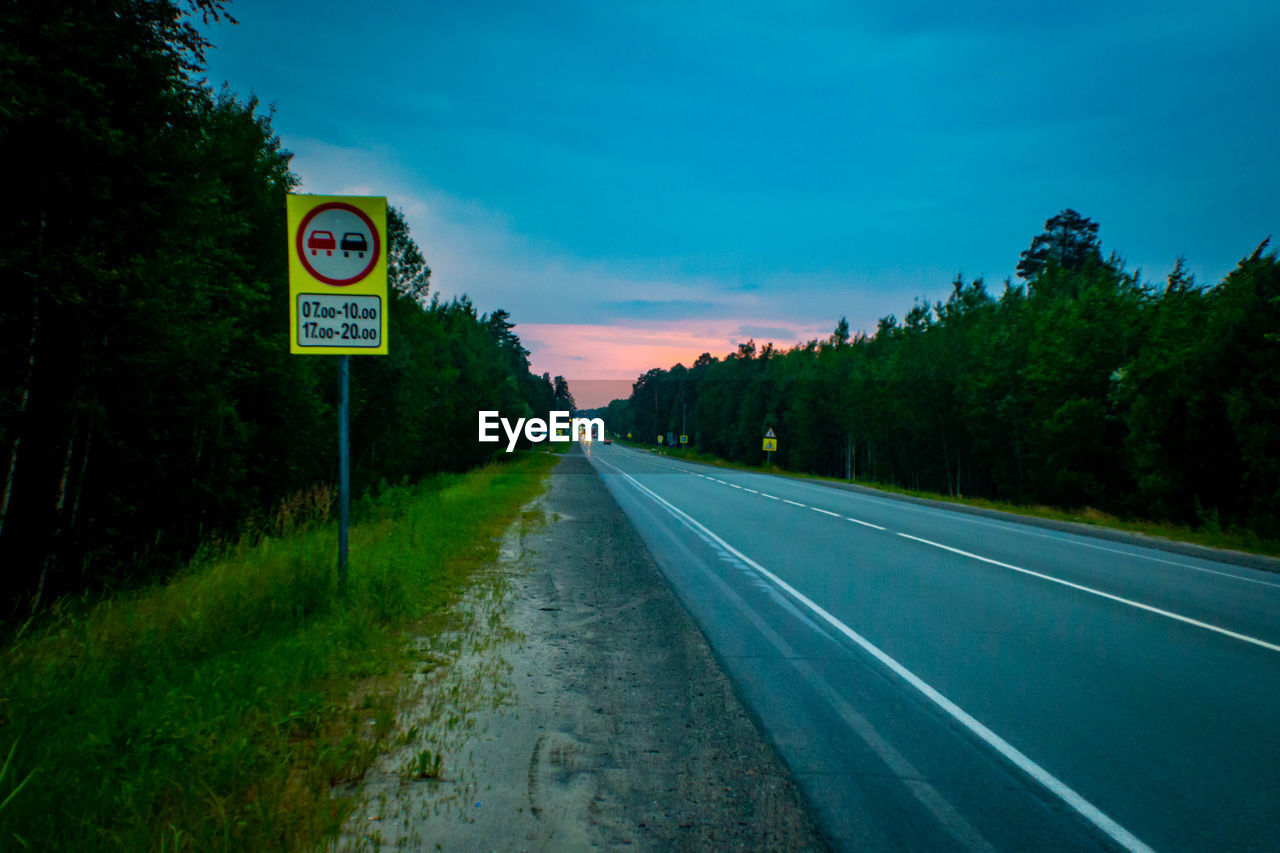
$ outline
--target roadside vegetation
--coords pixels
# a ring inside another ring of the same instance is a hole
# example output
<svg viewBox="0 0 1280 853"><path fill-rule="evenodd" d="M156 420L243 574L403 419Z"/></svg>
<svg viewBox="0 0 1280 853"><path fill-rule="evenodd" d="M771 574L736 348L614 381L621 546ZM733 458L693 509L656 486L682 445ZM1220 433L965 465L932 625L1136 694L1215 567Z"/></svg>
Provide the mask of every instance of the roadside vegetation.
<svg viewBox="0 0 1280 853"><path fill-rule="evenodd" d="M8 756L0 782L0 848L44 850L302 850L338 830L352 803L329 797L332 784L357 778L394 734L399 679L409 663L412 638L448 626L450 607L474 570L496 556L498 538L526 502L541 492L557 456L524 452L464 475L440 475L418 486L390 488L356 508L360 521L351 528L352 571L346 588L336 586L336 528L322 512L294 512L289 535L260 537L194 563L169 582L86 606L66 601L0 653L0 758Z"/></svg>
<svg viewBox="0 0 1280 853"><path fill-rule="evenodd" d="M335 578L336 360L288 353L286 194L304 190L272 125L273 111L205 80L207 35L235 23L221 0L18 0L0 5L0 151L13 204L0 219L0 483L0 850L304 850L339 826L350 804L329 797L333 784L356 778L391 734L409 635L440 629L471 570L494 555L496 536L541 486L555 456L502 453L474 441L477 408L528 418L572 406L564 379L534 375L508 312L479 313L465 296L444 301L431 291L431 271L393 197L388 211L389 355L351 359L352 564L349 584L339 589Z"/></svg>
<svg viewBox="0 0 1280 853"><path fill-rule="evenodd" d="M285 194L304 190L272 125L273 112L203 80L207 36L233 24L219 0L18 0L0 5L0 148L9 196L25 200L0 213L0 390L0 638L9 635L33 612L64 596L99 595L163 580L212 539L234 539L246 525L263 527L286 498L336 481L336 359L289 354ZM430 268L392 197L388 221L389 355L351 358L351 474L354 494L484 464L496 449L474 441L476 409L498 409L510 417L546 417L568 385L534 374L507 311L480 314L465 296L444 301L430 291Z"/></svg>
<svg viewBox="0 0 1280 853"><path fill-rule="evenodd" d="M852 334L843 318L828 338L782 351L750 341L720 359L706 352L691 365L652 369L637 379L631 396L599 411L611 432L654 442L658 434L678 433L685 418L694 449L749 466L764 463L761 438L772 427L779 442L771 461L781 469L1007 506L1164 530L1166 535L1252 550L1271 550L1280 536L1280 266L1265 240L1222 281L1209 287L1195 282L1180 258L1163 284L1153 286L1115 254L1102 256L1096 223L1068 209L1046 222L1018 263L1019 281L1006 280L999 296L990 294L982 280L955 279L947 301L915 304L901 321L888 315L871 334Z"/></svg>

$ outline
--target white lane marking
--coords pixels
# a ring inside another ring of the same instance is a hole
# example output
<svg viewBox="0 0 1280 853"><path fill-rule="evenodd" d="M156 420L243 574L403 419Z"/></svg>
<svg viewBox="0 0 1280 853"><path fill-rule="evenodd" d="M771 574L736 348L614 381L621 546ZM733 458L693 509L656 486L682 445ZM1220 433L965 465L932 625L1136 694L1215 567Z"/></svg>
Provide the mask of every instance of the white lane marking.
<svg viewBox="0 0 1280 853"><path fill-rule="evenodd" d="M775 501L780 500L778 497L768 494L760 492L760 495L768 499L775 500Z"/></svg>
<svg viewBox="0 0 1280 853"><path fill-rule="evenodd" d="M1280 588L1280 583L1246 577L1232 573L1195 566L1190 564L1121 549L1107 547L1085 542L1078 542L1047 534L1034 531L1018 530L1026 535L1052 539L1062 542L1112 553L1124 555L1175 566L1198 572L1211 574L1260 585L1276 588ZM1063 531L1063 535L1082 537L1089 534ZM1135 544L1135 547L1145 548L1150 546Z"/></svg>
<svg viewBox="0 0 1280 853"><path fill-rule="evenodd" d="M898 532L899 536L997 566L1056 583L1194 626L1275 651L1280 651L1280 645L1234 631L1146 604L1052 576L999 561L929 540Z"/></svg>
<svg viewBox="0 0 1280 853"><path fill-rule="evenodd" d="M893 508L935 517L941 515L949 520L1004 530L1023 535L1051 539L1069 545L1074 545L1160 563L1274 588L1280 588L1280 582L1257 579L1143 553L1103 546L1079 540L1090 537L1087 531L1058 531L1047 533L1031 529L1029 525L1017 521L997 519L984 519L953 510L916 505L884 497L845 491L845 496L883 506L888 501L893 501ZM1149 549L1153 546L1135 542L1132 547L1140 549ZM830 489L825 486L797 481L808 487ZM1213 561L1209 556L1204 560Z"/></svg>
<svg viewBox="0 0 1280 853"><path fill-rule="evenodd" d="M1156 607L1062 579L1009 564L929 540L899 532L899 536L1015 571L1057 583L1242 641L1275 651L1280 651L1280 645ZM1149 560L1271 587L1280 587L1280 584L1247 578L1234 574L1202 568L1183 563L1093 544L1044 533L1022 529L1014 522L995 522L960 517L953 519L1010 530L1027 535L1052 539L1068 545L1075 545ZM849 521L882 531L886 528L846 516ZM946 511L930 508L910 507L926 513L937 513ZM807 506L788 499L781 499L788 503L802 507ZM1079 537L1085 534L1065 533L1069 537ZM808 507L817 511L836 515L814 507ZM874 501L875 497L856 495Z"/></svg>
<svg viewBox="0 0 1280 853"><path fill-rule="evenodd" d="M703 567L705 576L760 634L775 647L817 694L824 698L854 732L873 750L909 791L964 848L971 851L995 851L994 847L951 804L890 742L885 739L869 720L850 705L817 671L808 660L799 656L794 648L757 613L746 600L723 579L708 567ZM836 639L793 606L788 608L816 631L834 643ZM697 534L697 529L677 517L680 522Z"/></svg>
<svg viewBox="0 0 1280 853"><path fill-rule="evenodd" d="M749 488L743 487L743 490L754 494L759 494L761 493L757 490Z"/></svg>
<svg viewBox="0 0 1280 853"><path fill-rule="evenodd" d="M1127 850L1137 853L1155 853L1152 849L1076 792L985 726L887 654L782 579L734 548L713 532L617 467L610 465L629 481L677 516L685 520L796 600L874 657L1016 766L1034 779Z"/></svg>
<svg viewBox="0 0 1280 853"><path fill-rule="evenodd" d="M808 505L801 503L788 499L781 499L786 503L799 507L805 507Z"/></svg>
<svg viewBox="0 0 1280 853"><path fill-rule="evenodd" d="M931 516L942 514L950 520L987 527L993 527L1028 536L1051 539L1068 544L1174 566L1197 572L1215 575L1244 582L1280 589L1280 582L1257 579L1219 570L1211 569L1135 551L1125 550L1103 546L1078 540L1090 537L1087 532L1064 531L1047 533L1031 529L1025 524L997 519L984 519L945 509L911 504L907 502L894 501L894 508ZM855 492L845 492L844 497L883 505L892 498ZM795 484L805 487L831 489L827 486L798 479ZM1150 549L1147 545L1135 543L1133 548ZM643 460L643 455L635 451ZM671 466L677 470L687 470Z"/></svg>
<svg viewBox="0 0 1280 853"><path fill-rule="evenodd" d="M734 488L739 490L743 489L743 487L739 485L731 483L727 484Z"/></svg>
<svg viewBox="0 0 1280 853"><path fill-rule="evenodd" d="M829 516L839 517L841 516L837 513L817 507L809 507L814 511L825 514Z"/></svg>

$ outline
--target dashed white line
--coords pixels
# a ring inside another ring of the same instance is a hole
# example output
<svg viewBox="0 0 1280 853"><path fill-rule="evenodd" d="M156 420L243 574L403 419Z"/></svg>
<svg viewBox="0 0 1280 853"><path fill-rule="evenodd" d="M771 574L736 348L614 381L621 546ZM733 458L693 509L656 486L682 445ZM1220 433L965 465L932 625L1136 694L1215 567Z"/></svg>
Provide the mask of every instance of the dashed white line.
<svg viewBox="0 0 1280 853"><path fill-rule="evenodd" d="M1027 525L1016 520L986 519L968 516L953 510L897 503L894 509L926 515L946 514L948 521L996 528L1020 535L1049 539L1077 546L1174 566L1192 571L1279 589L1280 585L1277 581L1244 576L1231 572L1208 568L1145 553L1104 546L1081 540L1091 536L1088 532L1066 531L1047 533L1031 529ZM882 496L846 493L846 497L873 503L882 503L888 499ZM1134 543L1133 548L1148 549L1152 547L1143 543ZM1214 561L1213 557L1205 555L1204 560ZM821 487L811 483L804 483L810 486Z"/></svg>
<svg viewBox="0 0 1280 853"><path fill-rule="evenodd" d="M1273 643L1170 611L1070 581L996 560L926 539L897 531L898 536L973 559L1062 585L1206 630L1274 651L1280 651L1280 644ZM785 499L700 474L695 474L709 480L803 508L807 508L836 517L840 517L838 513L811 506L789 499ZM844 517L851 522L882 531L887 528L851 517ZM1116 550L1095 545L1090 547L1108 551ZM1241 580L1251 580L1233 575L1226 575ZM1203 569L1196 569L1217 574L1226 574ZM1179 563L1173 563L1188 568L1197 568ZM1031 533L1031 535L1047 536L1045 534ZM1152 558L1164 562L1174 562Z"/></svg>
<svg viewBox="0 0 1280 853"><path fill-rule="evenodd" d="M1194 626L1275 651L1280 651L1280 645L1211 624L1093 588L989 558L929 540L899 532L895 535L954 553L1014 571L1056 583Z"/></svg>

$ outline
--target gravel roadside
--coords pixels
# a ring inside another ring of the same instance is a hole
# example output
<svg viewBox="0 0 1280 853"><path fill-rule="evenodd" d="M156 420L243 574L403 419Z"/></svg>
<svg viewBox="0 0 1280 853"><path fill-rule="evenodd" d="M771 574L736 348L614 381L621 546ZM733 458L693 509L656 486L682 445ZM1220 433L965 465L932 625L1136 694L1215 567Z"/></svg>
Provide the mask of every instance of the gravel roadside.
<svg viewBox="0 0 1280 853"><path fill-rule="evenodd" d="M424 647L421 697L400 721L403 746L383 758L362 784L364 805L350 818L339 849L554 850L633 846L641 849L804 850L827 849L788 773L737 696L698 629L670 589L638 537L585 458L575 451L561 460L537 505L547 517L546 524L512 526L493 574L465 601L468 627Z"/></svg>

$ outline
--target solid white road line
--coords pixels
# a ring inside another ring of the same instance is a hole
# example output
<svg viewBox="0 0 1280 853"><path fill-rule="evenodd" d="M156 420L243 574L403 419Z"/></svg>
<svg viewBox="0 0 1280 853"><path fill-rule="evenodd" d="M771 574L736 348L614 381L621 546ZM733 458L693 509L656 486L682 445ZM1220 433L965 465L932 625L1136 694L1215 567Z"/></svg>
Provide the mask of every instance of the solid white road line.
<svg viewBox="0 0 1280 853"><path fill-rule="evenodd" d="M1059 578L985 557L929 540L899 532L895 535L967 557L1031 576L1056 583L1194 626L1275 651L1280 651L1280 645L1273 643L1149 605Z"/></svg>
<svg viewBox="0 0 1280 853"><path fill-rule="evenodd" d="M640 490L721 546L866 651L962 725L1051 792L1127 850L1137 853L1154 853L1152 849L1097 808L1068 786L978 721L883 651L783 580L730 545L712 531L617 467L605 462Z"/></svg>
<svg viewBox="0 0 1280 853"><path fill-rule="evenodd" d="M703 567L706 579L718 588L727 601L736 606L741 616L755 628L805 680L815 692L826 700L845 722L884 763L909 791L966 850L994 853L995 849L942 794L929 783L924 775L877 730L871 722L848 703L813 666L808 660L803 657L751 607L749 603L710 567ZM805 617L804 622L821 631L817 624ZM687 521L676 519L689 528Z"/></svg>

